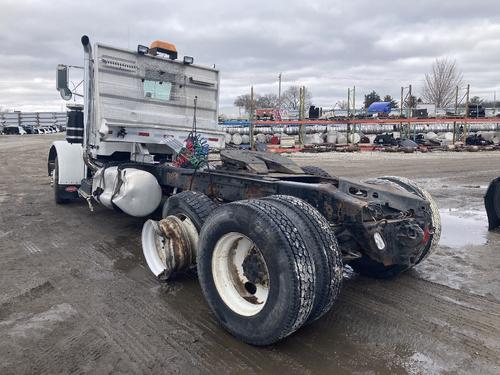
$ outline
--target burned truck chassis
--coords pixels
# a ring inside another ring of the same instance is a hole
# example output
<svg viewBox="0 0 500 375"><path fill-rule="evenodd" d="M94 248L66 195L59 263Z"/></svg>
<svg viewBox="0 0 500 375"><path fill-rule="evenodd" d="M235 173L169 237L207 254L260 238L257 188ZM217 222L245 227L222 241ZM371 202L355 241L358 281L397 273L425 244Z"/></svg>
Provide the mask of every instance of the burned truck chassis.
<svg viewBox="0 0 500 375"><path fill-rule="evenodd" d="M331 309L341 288L344 264L349 264L355 272L374 277L392 277L420 262L436 248L440 231L439 211L432 197L416 183L401 177L385 176L362 182L332 176L316 167L300 167L291 159L271 153L229 149L224 146L224 132L217 127L219 88L219 71L192 64L193 60L174 61L178 50L170 43L155 40L149 47L139 45L136 52L96 43L92 50L88 36L83 36L84 58L84 105L70 112L67 141L54 141L49 153L48 173L52 177L55 203L62 204L82 196L92 211L94 203L137 217L146 217L161 211L161 220L147 218L143 225L141 239L144 260L152 273L162 282L196 266L201 289L210 308L224 327L237 338L254 345L268 345L287 337L306 323L315 321ZM67 66L59 66L57 87L64 99L69 90ZM220 162L210 162L209 150L220 150ZM157 56L158 51L170 57Z"/></svg>
<svg viewBox="0 0 500 375"><path fill-rule="evenodd" d="M225 163L221 166L201 170L178 168L167 164L159 165L132 163L123 163L122 167L134 167L146 170L155 176L167 197L178 192L190 190L202 193L220 204L250 199L257 199L274 195L288 195L301 199L315 207L330 223L339 243L345 263L365 256L386 266L397 265L409 267L419 262L425 255L415 251L423 243L428 239L430 228L423 229L417 223L425 223L430 211L429 203L417 196L402 190L387 181L383 184L375 180L362 183L336 177L327 177L304 174L282 173L272 172L262 175L241 169L231 170ZM375 233L382 234L385 244L383 248L378 247L374 237Z"/></svg>

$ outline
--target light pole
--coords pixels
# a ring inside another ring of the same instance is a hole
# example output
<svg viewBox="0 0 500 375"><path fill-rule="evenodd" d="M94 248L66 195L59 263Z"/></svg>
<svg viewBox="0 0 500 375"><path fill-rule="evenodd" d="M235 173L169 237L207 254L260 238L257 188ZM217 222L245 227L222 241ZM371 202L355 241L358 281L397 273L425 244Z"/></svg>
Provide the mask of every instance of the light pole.
<svg viewBox="0 0 500 375"><path fill-rule="evenodd" d="M282 73L280 72L278 76L279 83L278 94L278 110L280 114L281 107L281 87Z"/></svg>
<svg viewBox="0 0 500 375"><path fill-rule="evenodd" d="M495 117L496 113L496 92L494 92L493 95L493 107L494 105L493 114Z"/></svg>

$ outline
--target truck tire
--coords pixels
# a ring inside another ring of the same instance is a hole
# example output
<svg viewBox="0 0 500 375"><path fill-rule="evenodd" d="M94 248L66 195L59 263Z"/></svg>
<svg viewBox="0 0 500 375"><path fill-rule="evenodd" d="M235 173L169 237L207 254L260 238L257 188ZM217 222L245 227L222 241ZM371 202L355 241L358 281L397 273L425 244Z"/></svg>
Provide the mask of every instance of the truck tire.
<svg viewBox="0 0 500 375"><path fill-rule="evenodd" d="M314 176L323 177L332 177L330 173L319 167L313 166L303 166L305 167L301 167L305 174L314 175Z"/></svg>
<svg viewBox="0 0 500 375"><path fill-rule="evenodd" d="M189 219L199 232L200 231L205 221L208 217L217 207L216 203L211 200L208 196L202 193L193 191L184 191L168 198L163 207L162 214L162 218L172 215L184 220Z"/></svg>
<svg viewBox="0 0 500 375"><path fill-rule="evenodd" d="M308 248L313 258L316 273L315 298L313 308L309 317L307 323L315 321L329 311L333 305L341 289L343 274L343 268L342 257L336 237L332 230L328 221L310 204L296 197L283 195L274 195L263 199L272 202L276 205L280 205L288 209L292 212L289 216L293 223L306 230L301 232Z"/></svg>
<svg viewBox="0 0 500 375"><path fill-rule="evenodd" d="M429 202L431 210L429 214L429 220L434 230L429 239L427 244L418 260L413 265L394 265L386 266L365 256L359 259L354 260L348 264L356 271L367 276L384 279L394 277L418 264L428 257L436 249L441 233L441 223L438 206L430 194L415 182L406 178L395 176L383 176L376 179L386 181L397 185L401 188L422 198Z"/></svg>
<svg viewBox="0 0 500 375"><path fill-rule="evenodd" d="M64 187L62 187L59 183L59 174L58 157L56 156L54 161L53 180L53 185L54 199L56 204L65 204L71 201L69 199L63 197L64 191Z"/></svg>
<svg viewBox="0 0 500 375"><path fill-rule="evenodd" d="M500 226L500 178L497 178L490 182L486 193L484 197L485 208L487 213L488 221L488 229L492 230Z"/></svg>
<svg viewBox="0 0 500 375"><path fill-rule="evenodd" d="M293 214L291 210L264 200L249 200L230 203L218 208L206 221L201 231L197 259L197 267L200 284L207 303L224 328L237 338L250 344L260 346L272 344L293 333L306 322L313 308L315 292L315 273L314 262L307 248L302 235L306 229L292 222L289 217Z"/></svg>

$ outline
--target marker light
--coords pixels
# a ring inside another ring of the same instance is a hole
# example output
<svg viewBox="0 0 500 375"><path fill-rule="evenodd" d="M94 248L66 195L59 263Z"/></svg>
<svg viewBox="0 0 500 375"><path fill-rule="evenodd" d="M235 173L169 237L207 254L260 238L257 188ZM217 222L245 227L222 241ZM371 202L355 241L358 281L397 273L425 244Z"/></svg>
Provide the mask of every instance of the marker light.
<svg viewBox="0 0 500 375"><path fill-rule="evenodd" d="M138 45L137 48L138 55L139 54L144 55L149 53L149 48L146 46L142 45Z"/></svg>
<svg viewBox="0 0 500 375"><path fill-rule="evenodd" d="M149 47L149 52L150 54L155 56L159 53L163 53L168 55L170 59L175 60L177 59L178 55L178 53L176 47L171 43L158 40L157 40L153 42L152 42Z"/></svg>
<svg viewBox="0 0 500 375"><path fill-rule="evenodd" d="M184 56L183 61L184 64L189 65L193 64L194 62L194 58L190 56Z"/></svg>

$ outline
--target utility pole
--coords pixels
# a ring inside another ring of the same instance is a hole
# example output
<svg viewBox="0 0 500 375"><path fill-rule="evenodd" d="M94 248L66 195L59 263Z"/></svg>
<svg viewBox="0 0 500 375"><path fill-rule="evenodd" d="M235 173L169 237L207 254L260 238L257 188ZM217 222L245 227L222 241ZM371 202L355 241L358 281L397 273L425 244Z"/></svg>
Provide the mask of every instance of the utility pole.
<svg viewBox="0 0 500 375"><path fill-rule="evenodd" d="M411 118L412 118L413 114L413 106L412 91L412 86L410 83L409 87L408 98L408 117Z"/></svg>
<svg viewBox="0 0 500 375"><path fill-rule="evenodd" d="M280 113L281 116L281 87L282 77L282 73L280 72L278 76L279 83L278 92L278 110Z"/></svg>
<svg viewBox="0 0 500 375"><path fill-rule="evenodd" d="M252 85L251 88L251 92L250 97L251 103L250 103L249 124L249 130L250 146L250 150L254 150L254 125L253 121L254 107L254 89Z"/></svg>
<svg viewBox="0 0 500 375"><path fill-rule="evenodd" d="M302 99L303 113L303 117L305 120L305 94L306 88L304 85L302 88Z"/></svg>
<svg viewBox="0 0 500 375"><path fill-rule="evenodd" d="M413 104L412 90L412 86L413 85L409 84L408 90L408 117L410 121L413 116L413 108L414 102ZM413 139L415 142L416 138L416 125L414 122L414 135ZM408 138L410 135L410 123L408 123Z"/></svg>
<svg viewBox="0 0 500 375"><path fill-rule="evenodd" d="M347 95L347 117L351 116L350 115L350 101L351 97L350 92L350 88L348 88Z"/></svg>
<svg viewBox="0 0 500 375"><path fill-rule="evenodd" d="M353 91L352 96L353 96L352 100L353 104L353 116L355 119L356 113L356 89L354 85L353 87ZM354 125L353 133L357 132L356 131L356 125Z"/></svg>
<svg viewBox="0 0 500 375"><path fill-rule="evenodd" d="M459 88L460 87L456 86L455 93L455 100L454 113L455 117L457 116L458 106L458 94ZM453 124L453 144L455 144L456 140L456 118Z"/></svg>
<svg viewBox="0 0 500 375"><path fill-rule="evenodd" d="M404 97L403 99L404 92L404 88L405 87L401 86L400 107L400 119L404 118L403 117L403 109L404 103L403 105ZM403 130L403 123L404 122L400 121L399 131L402 132Z"/></svg>
<svg viewBox="0 0 500 375"><path fill-rule="evenodd" d="M467 119L469 116L469 100L470 88L470 84L467 85L466 94L465 113L465 117L466 121L464 125L463 143L464 142L465 144L466 141L468 129L468 124Z"/></svg>
<svg viewBox="0 0 500 375"><path fill-rule="evenodd" d="M300 146L303 147L305 143L305 126L303 122L305 116L304 112L305 106L305 86L303 86L299 88L299 118L301 122L300 121L299 130L299 138Z"/></svg>
<svg viewBox="0 0 500 375"><path fill-rule="evenodd" d="M496 92L494 92L493 107L494 105L493 114L495 117L496 113Z"/></svg>
<svg viewBox="0 0 500 375"><path fill-rule="evenodd" d="M404 107L403 102L404 88L405 87L401 86L401 90L400 105L400 115L401 119L403 115L403 105Z"/></svg>
<svg viewBox="0 0 500 375"><path fill-rule="evenodd" d="M349 120L350 118L350 112L351 94L351 90L352 89L348 88L347 109L347 122L346 137L349 138L350 136L351 128Z"/></svg>
<svg viewBox="0 0 500 375"><path fill-rule="evenodd" d="M356 116L356 89L354 85L353 87L353 100L352 98L353 104L353 115Z"/></svg>

